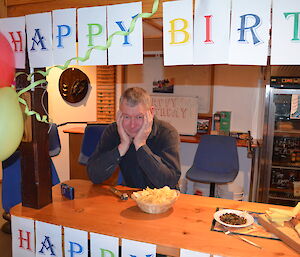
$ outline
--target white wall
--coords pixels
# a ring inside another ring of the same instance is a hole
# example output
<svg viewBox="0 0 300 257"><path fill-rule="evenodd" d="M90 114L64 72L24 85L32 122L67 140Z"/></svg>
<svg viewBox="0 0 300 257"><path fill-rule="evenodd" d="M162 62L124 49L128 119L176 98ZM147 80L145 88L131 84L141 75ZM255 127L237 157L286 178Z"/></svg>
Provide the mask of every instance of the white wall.
<svg viewBox="0 0 300 257"><path fill-rule="evenodd" d="M231 111L231 131L239 131L246 132L250 130L253 138L261 138L261 132L258 127L259 119L261 112L259 111L260 101L260 89L258 88L233 87L225 86L215 86L214 95L214 101L213 112L220 111Z"/></svg>
<svg viewBox="0 0 300 257"><path fill-rule="evenodd" d="M57 68L53 68L47 78L48 84L48 100L49 112L50 120L55 123L60 124L65 122L86 121L96 121L96 66L73 66L83 71L89 77L91 85L85 98L81 102L73 104L67 102L63 100L59 93L59 78L62 72L63 71ZM55 165L61 181L68 180L70 175L69 156L69 139L68 134L63 132L66 128L82 126L86 126L84 125L69 124L71 125L62 126L58 128L62 147L61 152L58 156L54 157L53 160Z"/></svg>
<svg viewBox="0 0 300 257"><path fill-rule="evenodd" d="M210 66L179 66L163 67L163 59L160 57L144 57L144 65L132 65L126 66L124 88L137 86L145 89L149 94L153 94L152 89L153 81L165 79L170 79L174 78L175 82L174 93L175 96L185 96L198 97L198 113L205 113L209 112L210 96L210 87L208 84L210 80Z"/></svg>
<svg viewBox="0 0 300 257"><path fill-rule="evenodd" d="M215 65L214 77L213 96L213 113L217 111L231 111L231 131L246 132L250 130L253 138L257 139L262 138L263 110L264 85L261 84L261 67L257 66L243 66L221 65ZM132 65L126 66L124 88L138 86L142 87L152 95L152 81L157 80L174 78L175 82L174 92L173 96L194 96L198 97L198 113L208 113L210 105L211 81L211 67L207 65L199 66L176 66L164 67L162 57L144 57L144 65Z"/></svg>
<svg viewBox="0 0 300 257"><path fill-rule="evenodd" d="M263 112L264 108L263 104L264 92L264 87L261 82L261 68L256 66L239 66L219 65L221 66L216 66L215 73L213 112L220 111L231 111L231 131L237 131L246 132L250 130L253 138L258 139L262 138Z"/></svg>

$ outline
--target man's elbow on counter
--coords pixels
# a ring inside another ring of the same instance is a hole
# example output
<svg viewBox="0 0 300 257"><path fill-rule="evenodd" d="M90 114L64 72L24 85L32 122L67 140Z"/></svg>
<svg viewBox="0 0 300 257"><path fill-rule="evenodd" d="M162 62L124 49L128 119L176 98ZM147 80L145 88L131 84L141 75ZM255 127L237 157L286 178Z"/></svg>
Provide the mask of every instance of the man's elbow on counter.
<svg viewBox="0 0 300 257"><path fill-rule="evenodd" d="M88 162L87 169L87 173L89 178L91 182L95 184L99 184L103 182L102 181L101 178L97 175L97 171L93 165L92 165L89 163Z"/></svg>

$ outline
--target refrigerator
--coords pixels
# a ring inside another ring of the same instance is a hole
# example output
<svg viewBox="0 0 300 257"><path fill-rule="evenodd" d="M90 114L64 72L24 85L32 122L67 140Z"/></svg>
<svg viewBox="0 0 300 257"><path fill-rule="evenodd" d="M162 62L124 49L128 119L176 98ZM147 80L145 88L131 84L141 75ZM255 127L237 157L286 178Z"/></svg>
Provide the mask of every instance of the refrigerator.
<svg viewBox="0 0 300 257"><path fill-rule="evenodd" d="M291 206L295 206L300 199L300 77L271 77L269 85L266 85L264 122L259 174L259 192L258 201L266 203L277 204Z"/></svg>

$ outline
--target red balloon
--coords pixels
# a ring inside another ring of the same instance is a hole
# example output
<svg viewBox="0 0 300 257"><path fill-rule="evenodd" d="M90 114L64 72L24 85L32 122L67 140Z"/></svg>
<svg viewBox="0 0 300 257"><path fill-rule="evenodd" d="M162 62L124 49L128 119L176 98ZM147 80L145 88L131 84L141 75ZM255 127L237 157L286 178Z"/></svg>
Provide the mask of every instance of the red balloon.
<svg viewBox="0 0 300 257"><path fill-rule="evenodd" d="M13 51L9 43L5 37L1 32L0 35L0 88L3 87L10 87L14 79L15 73L15 60Z"/></svg>

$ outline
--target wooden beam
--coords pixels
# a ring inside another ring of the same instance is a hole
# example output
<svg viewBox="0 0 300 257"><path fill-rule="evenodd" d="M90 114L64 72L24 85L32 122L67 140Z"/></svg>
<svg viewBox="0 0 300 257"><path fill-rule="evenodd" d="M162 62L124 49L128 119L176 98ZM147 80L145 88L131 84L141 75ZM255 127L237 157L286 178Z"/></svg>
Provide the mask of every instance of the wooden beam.
<svg viewBox="0 0 300 257"><path fill-rule="evenodd" d="M52 202L52 195L51 191L52 183L51 179L50 162L49 152L48 133L49 125L45 123L40 122L33 118L31 126L32 128L32 142L22 142L21 147L22 156L21 160L22 174L22 205L31 208L39 209L47 205ZM43 88L36 88L35 90L30 92L31 98L31 108L44 116L45 113L44 107L48 105L47 93L45 93Z"/></svg>
<svg viewBox="0 0 300 257"><path fill-rule="evenodd" d="M7 9L6 0L0 0L0 18L4 18L7 17Z"/></svg>
<svg viewBox="0 0 300 257"><path fill-rule="evenodd" d="M51 179L50 162L49 152L48 133L49 125L45 123L40 122L33 118L32 121L32 142L22 142L21 147L22 156L21 160L22 174L22 205L31 208L39 209L47 205L52 202L52 195L51 191L52 183ZM47 95L44 93L45 89L39 88L31 92L31 99L32 109L43 115L45 114L41 102L43 98L45 107L47 105Z"/></svg>
<svg viewBox="0 0 300 257"><path fill-rule="evenodd" d="M163 27L162 25L155 22L154 19L144 19L143 22L147 23L147 24L156 29L162 32L163 32Z"/></svg>
<svg viewBox="0 0 300 257"><path fill-rule="evenodd" d="M6 0L7 4L7 6L21 5L26 4L38 3L43 2L49 2L52 0Z"/></svg>
<svg viewBox="0 0 300 257"><path fill-rule="evenodd" d="M156 36L154 35L152 36L144 36L144 39L160 39L163 37L159 35Z"/></svg>
<svg viewBox="0 0 300 257"><path fill-rule="evenodd" d="M78 0L51 0L53 1L45 0L20 0L22 1L14 0L8 0L7 9L7 13L8 17L12 17L23 16L29 14L45 12L51 11L57 9L76 8L107 5L122 4L126 1L122 0L84 0L86 1ZM143 12L151 13L154 0L142 0L143 4ZM162 18L162 2L170 1L172 0L160 0L159 8L155 15L151 18ZM138 2L141 0L126 0L127 3L134 2ZM0 0L4 2L6 0Z"/></svg>
<svg viewBox="0 0 300 257"><path fill-rule="evenodd" d="M28 207L38 209L43 207L52 202L52 184L50 168L49 148L48 137L48 131L49 125L45 123L37 121L35 117L31 119L31 125L26 133L32 133L31 140L22 141L20 146L21 152L21 170L22 182L21 186L22 190L22 205ZM42 115L46 114L48 107L47 93L44 88L36 88L32 91L29 91L30 103L31 104L30 109L35 111ZM16 88L19 90L28 86L29 82L27 81L26 76L21 75L16 78ZM25 70L21 70L29 74L29 64L28 55L26 55L26 61ZM41 79L41 75L37 75L33 80L37 80Z"/></svg>

